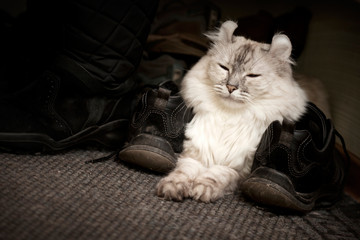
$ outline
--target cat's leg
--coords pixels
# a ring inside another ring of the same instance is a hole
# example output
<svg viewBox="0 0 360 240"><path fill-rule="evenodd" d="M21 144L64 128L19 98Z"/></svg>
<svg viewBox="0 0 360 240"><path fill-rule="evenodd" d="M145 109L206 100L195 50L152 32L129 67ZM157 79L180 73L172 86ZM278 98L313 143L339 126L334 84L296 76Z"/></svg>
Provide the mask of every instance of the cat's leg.
<svg viewBox="0 0 360 240"><path fill-rule="evenodd" d="M191 158L179 158L176 166L174 170L167 176L161 179L157 186L157 196L165 198L163 199L170 200L181 201L185 198L189 197L189 192L191 189L194 179L206 169L201 163Z"/></svg>
<svg viewBox="0 0 360 240"><path fill-rule="evenodd" d="M239 175L237 171L227 166L216 165L209 168L201 174L194 180L190 194L192 198L200 201L207 202L212 202L224 196L225 194L234 192L238 185L239 179Z"/></svg>

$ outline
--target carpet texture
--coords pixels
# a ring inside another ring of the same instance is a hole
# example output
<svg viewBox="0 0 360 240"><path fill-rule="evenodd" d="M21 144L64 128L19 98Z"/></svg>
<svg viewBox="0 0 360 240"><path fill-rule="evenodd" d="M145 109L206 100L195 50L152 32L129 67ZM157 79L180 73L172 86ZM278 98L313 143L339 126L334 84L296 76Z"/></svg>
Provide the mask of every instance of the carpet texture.
<svg viewBox="0 0 360 240"><path fill-rule="evenodd" d="M0 240L21 239L53 240L60 239L132 239L136 240L161 239L360 239L360 204L346 196L330 209L315 210L305 215L289 215L273 212L245 200L239 192L213 203L207 204L189 200L182 202L174 202L162 200L155 195L155 187L161 176L113 161L102 162L93 164L85 164L86 160L106 156L108 152L92 150L73 150L73 151L56 155L19 155L0 153Z"/></svg>

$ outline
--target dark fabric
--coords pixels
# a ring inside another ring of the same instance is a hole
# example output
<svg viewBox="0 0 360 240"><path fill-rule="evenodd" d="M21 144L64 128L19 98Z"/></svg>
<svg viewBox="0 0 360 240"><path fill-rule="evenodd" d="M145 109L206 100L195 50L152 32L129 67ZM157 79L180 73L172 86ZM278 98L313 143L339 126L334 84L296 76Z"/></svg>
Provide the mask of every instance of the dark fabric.
<svg viewBox="0 0 360 240"><path fill-rule="evenodd" d="M90 150L80 150L56 155L34 156L26 155L0 154L0 239L12 240L31 239L43 240L72 239L132 239L136 240L149 239L285 239L360 239L360 204L346 196L332 208L315 210L305 215L290 215L275 213L246 201L239 192L209 204L188 200L181 202L164 201L155 195L155 187L161 176L146 172L112 161L93 164L84 164L87 160L107 155L109 153Z"/></svg>
<svg viewBox="0 0 360 240"><path fill-rule="evenodd" d="M134 72L140 62L144 45L150 30L150 26L157 9L157 0L139 0L135 1L123 0L122 1L114 0L110 1L98 0L89 1L85 0L74 0L62 1L64 10L63 41L65 53L75 60L89 72L95 78L102 82L107 89L121 89L122 85Z"/></svg>
<svg viewBox="0 0 360 240"><path fill-rule="evenodd" d="M14 52L8 63L0 67L0 143L0 147L15 149L19 147L37 151L44 149L58 150L89 141L112 147L121 148L127 134L124 125L130 117L131 106L137 84L133 75L142 57L143 47L150 29L150 25L157 8L157 0L91 0L56 0L52 1L38 0L29 0L28 10L11 29L14 42L10 47ZM35 150L29 145L36 145Z"/></svg>
<svg viewBox="0 0 360 240"><path fill-rule="evenodd" d="M4 49L0 48L1 54L6 54L6 67L0 66L0 85L3 89L15 91L33 81L46 69L50 68L55 72L74 76L71 81L79 80L83 82L96 93L104 94L118 92L122 94L135 86L132 76L139 64L142 56L144 45L149 33L151 23L156 13L158 0L108 0L55 0L51 1L41 0L28 0L27 11L16 20L11 28L1 31L10 34L2 41L12 43ZM0 19L2 24L5 20Z"/></svg>

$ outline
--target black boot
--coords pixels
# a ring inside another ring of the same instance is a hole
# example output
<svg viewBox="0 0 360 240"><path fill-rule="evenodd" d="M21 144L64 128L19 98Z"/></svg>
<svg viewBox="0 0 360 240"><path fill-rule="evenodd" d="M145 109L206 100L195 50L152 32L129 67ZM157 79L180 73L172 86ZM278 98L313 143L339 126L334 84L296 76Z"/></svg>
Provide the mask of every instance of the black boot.
<svg viewBox="0 0 360 240"><path fill-rule="evenodd" d="M32 38L29 31L26 35L30 42L20 55L24 60L22 66L30 65L25 72L23 68L15 69L20 65L1 67L1 84L7 92L1 94L0 103L0 148L7 150L24 150L34 152L49 150L53 151L65 149L76 145L94 142L106 147L121 149L127 135L127 128L131 110L131 105L137 85L133 77L134 72L140 61L143 49L157 6L157 1L106 1L102 0L88 1L75 0L47 2L40 0L32 0L29 5L30 27L36 37ZM49 26L61 31L59 43L59 33L51 34L46 39L55 41L55 44L46 44L44 49L39 42ZM44 10L43 5L57 6ZM45 22L48 16L51 24ZM28 75L28 69L36 69L36 71L31 70ZM35 23L42 23L40 27Z"/></svg>
<svg viewBox="0 0 360 240"><path fill-rule="evenodd" d="M95 143L104 147L115 149L121 148L127 136L128 121L131 110L131 103L133 99L132 93L125 94L121 97L114 98L97 96L93 94L84 86L63 80L57 75L51 72L45 72L40 78L26 89L16 94L10 99L4 99L0 100L0 107L3 117L0 118L0 149L11 151L44 152L49 152L66 149L76 145L87 145Z"/></svg>
<svg viewBox="0 0 360 240"><path fill-rule="evenodd" d="M265 132L257 150L255 156L251 174L241 185L241 189L245 195L258 202L271 206L289 209L304 212L312 210L317 205L329 205L339 199L342 194L348 164L340 157L336 155L335 146L335 136L338 135L343 140L334 127L331 121L314 105L309 103L307 107L307 112L298 122L292 123L285 120L282 125L277 121L273 122Z"/></svg>
<svg viewBox="0 0 360 240"><path fill-rule="evenodd" d="M182 152L185 129L186 123L190 122L193 116L191 110L187 108L183 100L179 94L176 86L172 82L168 82L162 85L157 89L150 89L143 94L139 102L130 124L129 139L123 150L119 154L119 159L155 171L163 173L167 172L175 167L178 154Z"/></svg>

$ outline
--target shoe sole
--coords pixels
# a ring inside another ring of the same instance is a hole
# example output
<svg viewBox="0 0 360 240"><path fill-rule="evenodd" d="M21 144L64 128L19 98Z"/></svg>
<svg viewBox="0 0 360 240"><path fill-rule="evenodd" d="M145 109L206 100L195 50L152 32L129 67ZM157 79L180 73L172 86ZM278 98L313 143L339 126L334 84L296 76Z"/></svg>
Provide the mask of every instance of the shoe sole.
<svg viewBox="0 0 360 240"><path fill-rule="evenodd" d="M275 184L269 180L257 178L253 178L247 180L242 183L241 188L243 193L258 203L270 206L289 209L302 212L306 212L311 210L314 206L315 203L305 204L298 200L283 188L279 185Z"/></svg>
<svg viewBox="0 0 360 240"><path fill-rule="evenodd" d="M300 212L310 212L314 207L319 206L326 207L330 206L339 199L339 191L334 191L334 189L326 188L320 192L305 194L296 192L290 181L285 175L280 173L275 170L267 168L259 168L261 172L261 175L255 171L252 175L241 184L241 189L244 195L259 203L269 206L288 209ZM316 202L321 199L324 201L319 203ZM281 185L277 183L277 182L284 183Z"/></svg>
<svg viewBox="0 0 360 240"><path fill-rule="evenodd" d="M44 153L49 152L54 152L64 150L78 145L89 144L96 144L104 147L117 149L121 148L124 143L127 136L128 124L128 120L121 119L99 126L93 126L86 129L65 139L57 141L45 134L31 133L0 133L0 149L12 152L16 151L35 152L40 152Z"/></svg>
<svg viewBox="0 0 360 240"><path fill-rule="evenodd" d="M177 156L173 151L169 143L165 139L153 135L145 134L140 134L134 138L124 149L120 151L118 156L120 160L157 172L162 173L167 173L175 167L176 163Z"/></svg>

